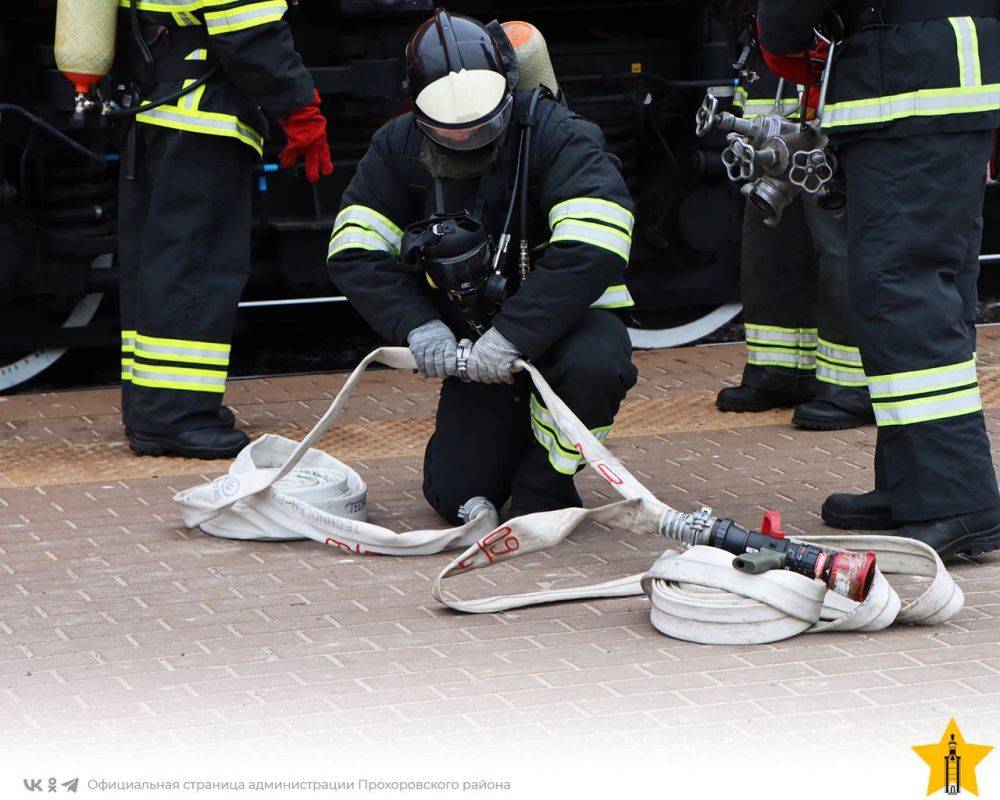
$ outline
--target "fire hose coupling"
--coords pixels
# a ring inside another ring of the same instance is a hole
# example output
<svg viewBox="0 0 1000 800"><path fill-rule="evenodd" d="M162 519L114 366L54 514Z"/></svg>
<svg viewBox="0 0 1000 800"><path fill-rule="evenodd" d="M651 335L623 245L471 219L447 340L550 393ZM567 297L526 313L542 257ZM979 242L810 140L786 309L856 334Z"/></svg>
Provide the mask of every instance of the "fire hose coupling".
<svg viewBox="0 0 1000 800"><path fill-rule="evenodd" d="M475 497L470 499L459 508L458 512L458 516L464 523L468 523L482 516L497 513L494 505L486 497Z"/></svg>
<svg viewBox="0 0 1000 800"><path fill-rule="evenodd" d="M763 532L746 530L731 520L717 520L710 534L710 545L734 554L737 558L733 562L734 567L750 574L757 574L773 569L783 568L822 582L830 591L858 602L863 602L869 594L875 575L876 558L873 552L859 553L843 550L833 550L788 538L780 529L780 516L773 512L767 512L763 526Z"/></svg>

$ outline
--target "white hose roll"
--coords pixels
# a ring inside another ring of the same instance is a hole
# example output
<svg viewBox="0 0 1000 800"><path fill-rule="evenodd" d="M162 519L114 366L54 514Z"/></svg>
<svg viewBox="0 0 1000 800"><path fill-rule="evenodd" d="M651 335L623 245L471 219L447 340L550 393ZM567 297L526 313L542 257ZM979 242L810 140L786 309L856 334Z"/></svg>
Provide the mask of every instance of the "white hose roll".
<svg viewBox="0 0 1000 800"><path fill-rule="evenodd" d="M965 599L935 552L924 543L888 536L799 537L823 547L877 552L878 566L868 598L860 604L827 591L823 583L784 570L750 576L733 568L733 554L699 545L680 553L667 551L647 573L621 577L599 583L463 600L443 588L447 578L478 570L491 569L505 561L555 547L583 524L591 521L624 532L656 536L681 514L660 501L585 427L530 363L518 361L515 368L526 371L563 436L575 445L590 466L622 500L592 509L572 508L526 515L499 524L495 509L483 500L469 523L454 529L396 532L365 521L366 488L358 473L313 446L338 418L370 363L378 362L397 369L416 369L412 355L404 348L384 348L371 353L349 377L324 416L299 444L277 436L265 436L245 448L224 477L175 495L184 523L216 536L239 539L313 539L351 554L426 555L463 547L432 583L432 594L442 603L463 613L491 613L546 603L585 599L647 595L651 603L651 624L670 637L708 644L762 644L813 631L880 631L897 621L925 625L941 625L960 612ZM911 575L931 579L917 597L903 604L882 573Z"/></svg>

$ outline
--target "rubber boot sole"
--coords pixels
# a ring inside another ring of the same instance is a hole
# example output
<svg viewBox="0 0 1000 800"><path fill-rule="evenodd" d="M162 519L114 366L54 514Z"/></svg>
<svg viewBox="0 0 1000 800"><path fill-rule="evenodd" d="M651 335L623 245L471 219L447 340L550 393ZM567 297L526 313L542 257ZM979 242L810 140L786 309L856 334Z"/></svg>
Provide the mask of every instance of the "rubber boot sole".
<svg viewBox="0 0 1000 800"><path fill-rule="evenodd" d="M994 551L1000 550L1000 524L987 531L972 533L958 539L938 553L943 560L959 555L966 555L972 557L978 557Z"/></svg>
<svg viewBox="0 0 1000 800"><path fill-rule="evenodd" d="M723 412L740 413L758 413L776 409L783 409L792 408L803 402L803 400L791 401L780 403L776 403L772 402L768 403L737 405L728 404L717 400L716 407Z"/></svg>
<svg viewBox="0 0 1000 800"><path fill-rule="evenodd" d="M851 420L836 421L811 418L807 415L800 414L797 412L793 415L792 424L796 427L802 429L821 431L835 431L853 429L868 426L874 424L874 419L856 417Z"/></svg>
<svg viewBox="0 0 1000 800"><path fill-rule="evenodd" d="M176 447L162 441L147 439L133 434L129 439L129 446L132 453L141 456L161 457L170 456L205 460L234 459L244 447L235 448L184 448Z"/></svg>
<svg viewBox="0 0 1000 800"><path fill-rule="evenodd" d="M851 515L844 515L823 511L821 515L825 524L835 528L847 530L885 531L901 528L902 524L881 516Z"/></svg>

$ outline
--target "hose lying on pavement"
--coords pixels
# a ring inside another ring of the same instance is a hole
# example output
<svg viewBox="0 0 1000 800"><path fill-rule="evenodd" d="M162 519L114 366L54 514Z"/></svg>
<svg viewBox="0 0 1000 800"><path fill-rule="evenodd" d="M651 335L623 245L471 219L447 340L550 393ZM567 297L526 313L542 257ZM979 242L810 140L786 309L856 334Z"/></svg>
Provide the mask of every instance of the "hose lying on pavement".
<svg viewBox="0 0 1000 800"><path fill-rule="evenodd" d="M464 613L491 613L556 601L647 595L652 605L651 622L658 631L675 638L710 644L757 644L781 640L801 633L836 630L879 631L896 622L937 626L957 615L965 598L934 551L921 542L889 536L833 536L796 538L824 548L875 551L879 565L866 598L859 603L836 594L820 581L782 569L751 576L734 568L732 554L707 545L709 528L715 519L707 509L688 515L661 503L600 443L555 394L534 366L521 362L564 436L577 444L587 462L624 500L593 509L566 509L523 516L500 525L496 511L487 501L469 503L466 524L452 529L397 532L366 522L366 487L356 471L313 447L339 416L368 366L375 361L397 369L415 369L413 358L406 348L382 348L371 353L352 373L324 416L300 443L268 434L246 447L223 477L175 495L185 525L222 538L265 540L313 539L352 554L427 555L450 549L465 548L437 577L431 589L436 600ZM445 579L556 546L588 520L629 532L659 535L688 545L684 552L667 551L648 572L597 584L460 601L444 591ZM904 605L882 572L931 579L922 592Z"/></svg>

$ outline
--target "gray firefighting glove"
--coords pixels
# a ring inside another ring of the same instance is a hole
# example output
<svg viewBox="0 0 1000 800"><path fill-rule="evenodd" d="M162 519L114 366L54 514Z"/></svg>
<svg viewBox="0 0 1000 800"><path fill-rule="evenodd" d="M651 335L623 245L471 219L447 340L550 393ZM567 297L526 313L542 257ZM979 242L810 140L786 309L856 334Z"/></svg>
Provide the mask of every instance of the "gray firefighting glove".
<svg viewBox="0 0 1000 800"><path fill-rule="evenodd" d="M432 320L419 326L409 333L407 341L418 367L420 374L428 378L443 378L455 375L457 366L457 340L446 324L440 320Z"/></svg>
<svg viewBox="0 0 1000 800"><path fill-rule="evenodd" d="M505 383L512 384L514 380L512 368L515 361L520 355L516 347L495 329L491 328L475 343L469 356L467 370L470 381L492 384Z"/></svg>

